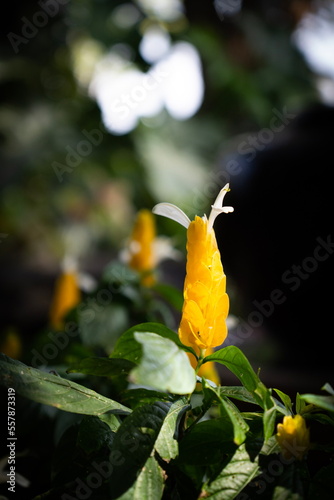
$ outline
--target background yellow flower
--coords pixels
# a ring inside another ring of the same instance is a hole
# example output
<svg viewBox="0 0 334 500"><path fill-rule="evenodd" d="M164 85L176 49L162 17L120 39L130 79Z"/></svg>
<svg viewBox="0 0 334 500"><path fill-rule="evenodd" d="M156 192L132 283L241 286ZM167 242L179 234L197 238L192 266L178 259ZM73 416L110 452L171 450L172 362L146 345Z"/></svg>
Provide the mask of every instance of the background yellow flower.
<svg viewBox="0 0 334 500"><path fill-rule="evenodd" d="M309 428L308 430L304 419L300 414L293 416L285 416L282 423L278 424L276 438L280 446L282 454L286 459L297 458L295 459L302 460L309 448L310 443L309 432Z"/></svg>

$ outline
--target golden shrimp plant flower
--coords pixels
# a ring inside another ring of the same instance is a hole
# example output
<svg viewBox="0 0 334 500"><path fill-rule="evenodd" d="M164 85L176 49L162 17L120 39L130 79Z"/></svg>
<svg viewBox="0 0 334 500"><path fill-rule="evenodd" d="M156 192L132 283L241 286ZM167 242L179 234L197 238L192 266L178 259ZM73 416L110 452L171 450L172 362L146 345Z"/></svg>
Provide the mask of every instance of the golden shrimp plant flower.
<svg viewBox="0 0 334 500"><path fill-rule="evenodd" d="M277 426L277 431L276 438L281 450L283 456L287 459L295 458L298 460L302 460L309 448L310 443L309 430L306 426L305 419L300 415L298 414L294 416L284 416L283 423L279 423Z"/></svg>
<svg viewBox="0 0 334 500"><path fill-rule="evenodd" d="M79 276L75 265L72 259L66 259L65 257L62 267L62 271L58 277L55 284L54 292L49 312L50 325L55 328L62 328L66 314L80 302L81 298L81 291L79 285Z"/></svg>
<svg viewBox="0 0 334 500"><path fill-rule="evenodd" d="M158 264L166 258L178 259L178 252L172 246L168 238L161 237L156 235L156 230L155 221L151 211L146 209L141 209L137 213L129 240L125 249L123 249L120 255L121 260L126 263L132 269L139 273L141 277L141 283L145 286L149 287L154 285L156 280L155 272Z"/></svg>
<svg viewBox="0 0 334 500"><path fill-rule="evenodd" d="M153 284L155 280L154 279L153 270L155 266L155 261L154 257L153 244L156 234L155 224L151 213L149 210L143 209L138 212L133 228L131 236L131 240L129 246L129 267L139 272L142 276L142 284L149 286Z"/></svg>
<svg viewBox="0 0 334 500"><path fill-rule="evenodd" d="M179 335L183 344L192 347L198 355L207 349L217 347L223 343L227 335L226 319L229 311L229 298L226 292L226 277L224 272L213 226L215 218L221 213L228 213L233 211L233 207L222 207L225 194L230 190L227 183L219 193L208 219L206 215L202 217L196 216L192 222L184 212L174 205L167 203L160 203L153 208L153 213L165 216L175 220L187 228L187 252L186 275L184 286L184 301L179 329Z"/></svg>

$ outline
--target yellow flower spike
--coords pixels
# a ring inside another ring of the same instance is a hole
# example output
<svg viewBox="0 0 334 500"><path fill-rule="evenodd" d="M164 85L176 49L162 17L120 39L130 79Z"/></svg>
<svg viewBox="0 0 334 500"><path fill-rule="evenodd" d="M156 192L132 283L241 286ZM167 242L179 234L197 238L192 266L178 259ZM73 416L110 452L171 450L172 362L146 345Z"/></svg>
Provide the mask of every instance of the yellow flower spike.
<svg viewBox="0 0 334 500"><path fill-rule="evenodd" d="M156 231L154 218L149 210L143 209L138 212L131 235L129 246L129 258L128 265L133 269L142 275L142 284L146 286L152 286L155 281L153 270L156 265L153 246L156 236Z"/></svg>
<svg viewBox="0 0 334 500"><path fill-rule="evenodd" d="M305 421L301 415L298 414L294 416L285 416L282 423L277 424L277 431L276 438L281 450L283 457L288 460L295 457L298 460L302 460L309 448L310 444L309 429L307 429Z"/></svg>
<svg viewBox="0 0 334 500"><path fill-rule="evenodd" d="M221 345L224 341L227 335L226 319L229 311L229 299L226 293L226 280L213 227L214 219L221 213L228 213L233 211L233 207L223 207L222 205L225 194L230 190L227 183L219 194L212 208L209 218L196 216L192 222L177 206L163 203L156 205L153 209L153 213L166 216L180 223L187 228L187 255L186 276L184 286L184 301L181 321L179 327L179 335L183 344L193 347L196 352Z"/></svg>
<svg viewBox="0 0 334 500"><path fill-rule="evenodd" d="M81 298L81 293L78 282L78 275L72 263L69 265L67 260L64 265L64 270L57 279L55 285L54 293L49 313L50 325L55 328L62 328L64 323L64 318L68 312L80 302Z"/></svg>

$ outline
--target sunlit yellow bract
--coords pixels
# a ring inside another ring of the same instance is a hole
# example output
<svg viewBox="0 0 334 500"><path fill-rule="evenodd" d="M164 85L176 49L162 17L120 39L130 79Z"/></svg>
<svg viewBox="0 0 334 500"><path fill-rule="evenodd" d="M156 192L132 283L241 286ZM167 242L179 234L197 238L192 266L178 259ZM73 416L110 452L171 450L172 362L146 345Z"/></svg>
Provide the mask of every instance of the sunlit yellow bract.
<svg viewBox="0 0 334 500"><path fill-rule="evenodd" d="M78 277L76 271L64 271L58 278L56 282L53 298L49 314L51 326L55 328L61 328L64 322L64 318L67 313L81 301L81 293L78 284Z"/></svg>
<svg viewBox="0 0 334 500"><path fill-rule="evenodd" d="M129 263L129 267L142 274L142 283L147 286L151 286L155 281L153 273L153 270L155 266L154 251L153 245L156 235L155 221L152 214L149 210L143 209L138 212L133 228L129 246L130 254Z"/></svg>
<svg viewBox="0 0 334 500"><path fill-rule="evenodd" d="M226 293L226 277L224 273L214 231L208 227L208 221L196 216L195 220L190 223L187 233L187 255L186 276L184 286L184 302L179 330L180 339L185 345L196 346L200 349L219 346L223 343L227 335L226 319L229 308L229 299Z"/></svg>
<svg viewBox="0 0 334 500"><path fill-rule="evenodd" d="M167 203L160 203L153 208L153 212L175 220L187 228L187 253L186 276L184 286L184 301L179 329L179 335L183 344L193 347L197 355L203 355L206 349L222 345L227 335L226 319L229 311L229 299L226 293L226 280L213 227L214 219L221 213L228 213L233 211L233 207L222 207L225 194L230 190L227 183L219 193L212 208L208 219L204 214L203 218L196 216L192 222L183 211L174 205Z"/></svg>
<svg viewBox="0 0 334 500"><path fill-rule="evenodd" d="M309 433L309 429L307 429L304 418L300 415L293 416L285 416L282 423L278 424L276 438L280 446L282 454L286 459L297 458L295 459L301 460L309 448L310 442Z"/></svg>

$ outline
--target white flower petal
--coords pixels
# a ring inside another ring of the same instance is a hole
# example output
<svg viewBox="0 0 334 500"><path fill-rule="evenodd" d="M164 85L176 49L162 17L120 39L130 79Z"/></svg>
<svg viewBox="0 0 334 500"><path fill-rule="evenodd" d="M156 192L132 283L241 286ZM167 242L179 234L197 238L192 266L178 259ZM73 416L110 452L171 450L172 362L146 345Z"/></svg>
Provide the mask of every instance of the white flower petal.
<svg viewBox="0 0 334 500"><path fill-rule="evenodd" d="M234 211L234 208L230 206L223 207L223 201L226 194L229 190L229 184L227 183L221 190L218 195L214 203L211 207L212 209L210 213L208 227L210 229L212 229L215 218L221 213L229 213Z"/></svg>
<svg viewBox="0 0 334 500"><path fill-rule="evenodd" d="M178 207L172 204L168 203L159 203L153 207L152 212L157 215L161 215L173 220L179 223L187 229L191 221L185 213Z"/></svg>

